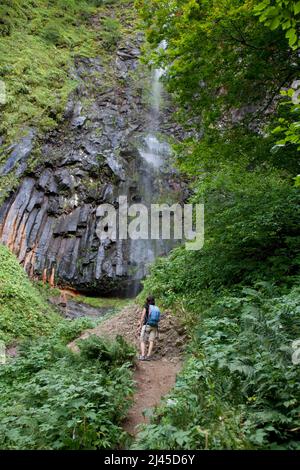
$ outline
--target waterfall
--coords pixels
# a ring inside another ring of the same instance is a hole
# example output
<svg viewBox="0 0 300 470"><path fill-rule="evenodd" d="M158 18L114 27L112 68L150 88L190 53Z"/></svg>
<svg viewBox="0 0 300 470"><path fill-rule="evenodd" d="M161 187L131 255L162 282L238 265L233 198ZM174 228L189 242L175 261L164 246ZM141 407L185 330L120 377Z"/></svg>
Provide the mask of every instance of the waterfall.
<svg viewBox="0 0 300 470"><path fill-rule="evenodd" d="M151 203L163 202L160 198L160 193L161 187L167 186L165 169L171 153L170 145L163 137L160 127L160 121L162 116L163 86L161 81L164 71L162 68L154 70L152 74L151 93L151 101L148 116L148 126L146 133L138 150L140 155L139 170L139 190L141 197L141 202L148 206L149 214ZM167 254L175 245L174 240L151 240L149 236L149 240L135 240L131 241L129 262L134 272L133 277L133 282L131 290L131 295L136 295L140 289L141 281L148 273L150 265L154 262L157 257ZM166 44L162 43L161 47L165 48ZM149 227L149 233L151 233L150 226Z"/></svg>
<svg viewBox="0 0 300 470"><path fill-rule="evenodd" d="M167 156L170 152L170 148L168 143L164 142L160 142L156 136L152 134L148 134L144 140L145 147L139 149L140 154L147 164L151 165L157 169L161 167L164 163L164 156Z"/></svg>
<svg viewBox="0 0 300 470"><path fill-rule="evenodd" d="M155 68L152 74L151 99L151 104L149 112L149 118L148 133L144 140L144 147L139 149L142 158L149 164L157 168L163 165L165 158L170 152L170 148L168 143L163 141L159 141L155 133L159 133L160 129L160 124L162 101L163 87L161 79L166 71L162 68ZM159 48L166 49L167 44L164 40L160 43Z"/></svg>
<svg viewBox="0 0 300 470"><path fill-rule="evenodd" d="M160 80L164 73L164 69L160 68L154 70L153 75L154 77L152 83L152 103L153 111L158 114L160 113L161 106L162 90L162 85L161 80Z"/></svg>

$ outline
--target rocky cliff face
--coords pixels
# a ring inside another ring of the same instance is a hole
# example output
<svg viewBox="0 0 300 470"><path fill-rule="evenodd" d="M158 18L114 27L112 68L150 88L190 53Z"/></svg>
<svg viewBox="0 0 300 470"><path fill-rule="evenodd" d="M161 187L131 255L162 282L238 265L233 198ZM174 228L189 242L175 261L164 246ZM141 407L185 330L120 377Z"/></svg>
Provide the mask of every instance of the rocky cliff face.
<svg viewBox="0 0 300 470"><path fill-rule="evenodd" d="M28 157L37 144L34 129L29 129L24 138L12 148L6 163L0 169L0 174L5 175L12 171L23 178L20 187L7 198L0 209L0 241L6 245L16 254L32 278L55 279L57 283L73 287L81 291L106 294L125 294L132 290L132 284L145 274L136 266L140 262L130 255L135 245L125 240L110 240L100 241L96 234L97 216L97 206L103 202L113 203L117 208L117 199L120 194L128 196L129 201L143 201L145 178L140 177L145 168L139 150L143 144L149 113L143 92L148 77L138 71L140 48L143 38L138 34L133 34L121 43L108 64L103 64L101 59L77 58L73 72L79 83L76 91L69 99L62 126L38 143L41 157L33 172L27 168ZM182 196L183 186L176 174L168 165L152 173L151 185L159 196L162 192ZM166 109L161 118L161 128L165 134L177 135L179 131L170 123L171 109Z"/></svg>

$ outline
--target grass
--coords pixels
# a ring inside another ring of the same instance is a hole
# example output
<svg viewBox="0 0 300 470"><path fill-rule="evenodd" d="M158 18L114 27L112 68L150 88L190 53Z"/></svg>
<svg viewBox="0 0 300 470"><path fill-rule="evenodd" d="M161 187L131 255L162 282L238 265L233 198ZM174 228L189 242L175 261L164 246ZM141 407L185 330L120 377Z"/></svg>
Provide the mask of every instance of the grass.
<svg viewBox="0 0 300 470"><path fill-rule="evenodd" d="M14 255L10 253L8 249L0 244L0 340L4 341L8 345L15 341L40 335L46 335L52 332L55 327L60 323L61 318L47 302L37 289L29 280L26 274L18 262Z"/></svg>
<svg viewBox="0 0 300 470"><path fill-rule="evenodd" d="M77 296L73 298L74 301L81 302L91 306L91 307L98 308L110 308L119 310L132 303L132 299L120 298L109 298L99 297L101 298L95 297Z"/></svg>
<svg viewBox="0 0 300 470"><path fill-rule="evenodd" d="M97 11L92 3L82 0L75 2L62 0L49 3L44 0L37 0L30 2L19 0L18 2L4 1L0 11L6 28L2 26L2 36L0 28L0 79L6 83L7 97L6 104L1 108L2 116L0 128L0 133L6 135L8 142L16 138L24 126L36 126L43 131L54 128L60 120L69 94L76 86L76 81L70 75L74 57L78 55L83 56L94 56L97 52L96 34L89 22L89 17Z"/></svg>
<svg viewBox="0 0 300 470"><path fill-rule="evenodd" d="M136 352L120 337L110 342L98 337L91 337L80 344L80 352L73 353L66 345L87 327L87 319L80 319L71 322L64 319L49 338L39 338L23 344L17 358L10 360L0 368L0 390L1 400L0 423L0 448L10 450L42 450L116 449L120 447L127 438L127 434L122 430L122 423L129 409L133 392L132 363Z"/></svg>
<svg viewBox="0 0 300 470"><path fill-rule="evenodd" d="M106 64L110 59L111 51L128 31L128 26L132 21L133 15L131 2L116 1L108 2L85 0L57 0L50 2L39 0L28 2L24 0L3 0L0 7L0 78L6 85L6 104L1 106L0 135L4 135L8 144L24 131L24 127L34 126L43 131L55 128L62 119L65 106L68 97L77 84L71 73L75 56L88 57L101 57Z"/></svg>
<svg viewBox="0 0 300 470"><path fill-rule="evenodd" d="M39 137L56 128L63 122L64 109L71 92L77 87L78 83L73 73L75 57L99 57L105 70L105 86L113 86L115 79L111 64L115 61L111 55L121 40L128 39L133 30L133 25L136 20L136 14L131 1L119 0L56 0L49 2L45 0L2 0L0 7L0 80L6 85L6 104L0 104L0 135L3 141L0 145L0 167L8 157L10 145L21 137L28 129L33 127L38 131L35 147L29 160L28 168L32 171L42 158L41 152L34 156L38 146ZM0 193L0 204L7 194L18 186L19 178L12 173L1 178ZM86 82L90 89L90 96L100 91L88 76Z"/></svg>

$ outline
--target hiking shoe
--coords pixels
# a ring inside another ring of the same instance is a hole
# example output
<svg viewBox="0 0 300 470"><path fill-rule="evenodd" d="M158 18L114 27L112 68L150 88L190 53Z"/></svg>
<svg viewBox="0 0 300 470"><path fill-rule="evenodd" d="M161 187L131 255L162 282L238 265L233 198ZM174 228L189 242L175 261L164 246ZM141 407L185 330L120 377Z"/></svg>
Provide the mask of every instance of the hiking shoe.
<svg viewBox="0 0 300 470"><path fill-rule="evenodd" d="M152 356L147 356L143 359L146 361L151 361L152 360Z"/></svg>
<svg viewBox="0 0 300 470"><path fill-rule="evenodd" d="M138 358L138 360L144 361L145 360L146 360L145 356L140 355Z"/></svg>

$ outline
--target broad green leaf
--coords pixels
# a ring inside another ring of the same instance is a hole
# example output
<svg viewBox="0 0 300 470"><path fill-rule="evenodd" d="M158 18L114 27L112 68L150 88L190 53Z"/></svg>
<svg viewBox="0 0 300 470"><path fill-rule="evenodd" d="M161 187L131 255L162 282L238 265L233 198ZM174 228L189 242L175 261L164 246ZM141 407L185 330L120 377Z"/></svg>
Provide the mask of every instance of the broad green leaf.
<svg viewBox="0 0 300 470"><path fill-rule="evenodd" d="M299 12L300 14L300 1L297 1L294 5L294 12L296 16Z"/></svg>
<svg viewBox="0 0 300 470"><path fill-rule="evenodd" d="M292 46L294 46L297 41L297 35L294 29L293 30L292 28L287 31L286 36L287 37L289 41L289 45Z"/></svg>

